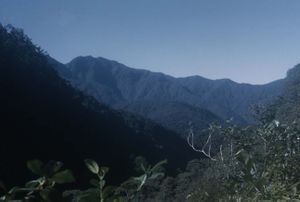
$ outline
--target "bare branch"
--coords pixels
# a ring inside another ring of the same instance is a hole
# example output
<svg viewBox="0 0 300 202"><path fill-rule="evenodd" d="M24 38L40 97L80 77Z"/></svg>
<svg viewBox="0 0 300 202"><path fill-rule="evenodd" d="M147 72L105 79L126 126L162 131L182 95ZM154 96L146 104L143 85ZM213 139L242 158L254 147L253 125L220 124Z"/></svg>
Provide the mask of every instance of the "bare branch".
<svg viewBox="0 0 300 202"><path fill-rule="evenodd" d="M222 149L222 145L220 145L220 157L222 162L224 162L223 153Z"/></svg>
<svg viewBox="0 0 300 202"><path fill-rule="evenodd" d="M212 133L209 133L209 135L206 141L206 142L201 149L197 149L195 146L194 141L194 133L192 129L190 129L190 132L187 138L187 142L189 145L194 151L202 153L207 157L214 161L216 161L216 159L211 156L211 139ZM208 147L208 151L204 151L207 150L207 145Z"/></svg>
<svg viewBox="0 0 300 202"><path fill-rule="evenodd" d="M230 141L230 153L231 159L233 156L233 144L231 139Z"/></svg>

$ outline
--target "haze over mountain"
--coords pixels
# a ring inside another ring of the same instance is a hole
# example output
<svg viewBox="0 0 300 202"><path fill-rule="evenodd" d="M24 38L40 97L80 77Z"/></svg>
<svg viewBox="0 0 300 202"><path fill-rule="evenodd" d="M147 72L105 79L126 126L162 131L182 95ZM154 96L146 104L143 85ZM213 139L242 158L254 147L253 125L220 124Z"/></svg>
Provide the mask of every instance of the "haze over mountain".
<svg viewBox="0 0 300 202"><path fill-rule="evenodd" d="M130 68L122 64L100 57L96 58L89 56L84 57L77 57L65 65L56 62L56 68L60 73L61 76L68 80L77 88L94 97L99 101L105 103L114 108L127 110L142 115L155 121L170 129L174 130L182 134L188 129L190 120L199 129L205 128L212 122L220 122L232 118L236 124L247 124L255 122L251 109L255 105L268 103L278 96L281 92L283 80L276 81L263 85L254 85L237 83L228 79L212 80L197 76L193 76L182 78L177 78L161 73L153 72L146 70Z"/></svg>
<svg viewBox="0 0 300 202"><path fill-rule="evenodd" d="M140 67L177 76L199 75L214 79L227 77L239 82L247 82L255 84L262 84L285 76L286 70L299 61L300 43L298 39L300 32L299 23L300 15L299 10L300 2L296 0L283 1L277 0L259 0L243 1L239 0L219 1L193 0L189 1L175 0L153 0L149 1L133 0L124 1L104 0L87 0L83 1L65 0L42 1L38 0L23 1L17 0L0 0L0 21L5 24L9 23L22 28L32 37L35 43L44 47L51 56L61 62L66 63L77 56L82 55L104 56L121 62L131 67Z"/></svg>

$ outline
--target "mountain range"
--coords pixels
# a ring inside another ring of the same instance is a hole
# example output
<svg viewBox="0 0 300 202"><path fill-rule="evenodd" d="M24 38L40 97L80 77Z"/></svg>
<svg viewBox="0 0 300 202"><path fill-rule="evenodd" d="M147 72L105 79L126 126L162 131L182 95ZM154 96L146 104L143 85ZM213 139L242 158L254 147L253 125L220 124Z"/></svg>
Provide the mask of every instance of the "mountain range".
<svg viewBox="0 0 300 202"><path fill-rule="evenodd" d="M0 112L2 116L0 131L1 136L0 147L0 179L9 185L18 184L27 180L29 176L22 171L26 161L33 158L38 158L44 161L49 160L61 160L78 171L75 175L77 179L86 179L83 162L84 158L92 158L104 165L111 167L112 173L118 174L110 176L112 182L119 182L131 175L131 163L134 156L142 155L152 163L165 159L169 160L167 168L169 173L177 173L177 168L181 168L191 159L204 157L194 151L179 136L184 137L192 122L196 130L205 128L212 122L222 123L227 119L234 117L235 124L244 124L255 123L250 110L251 105L266 104L271 102L284 92L291 92L285 96L287 100L292 96L297 96L299 67L295 68L289 72L287 79L276 81L263 85L240 84L227 79L212 80L197 76L178 78L145 70L130 68L117 62L102 58L86 57L78 57L67 64L62 64L44 53L42 49L32 44L31 40L21 30L10 26L6 27L0 26L0 89L1 93L0 106ZM275 113L283 115L286 108L297 112L297 105L280 105L284 107Z"/></svg>
<svg viewBox="0 0 300 202"><path fill-rule="evenodd" d="M147 70L130 68L118 62L99 57L97 58L90 56L80 56L66 64L62 64L51 58L51 62L62 77L67 80L76 88L95 98L100 102L104 103L115 109L120 109L138 114L150 119L162 125L167 128L175 131L184 137L189 127L189 123L192 122L197 131L208 127L210 123L215 122L222 123L226 120L233 119L233 123L240 125L252 124L256 123L252 109L255 105L268 104L281 94L283 84L285 80L279 80L263 85L256 85L237 83L228 79L211 80L200 76L193 76L181 78L176 78L162 73L152 72Z"/></svg>
<svg viewBox="0 0 300 202"><path fill-rule="evenodd" d="M38 158L43 161L56 160L65 162L66 166L78 170L75 174L77 180L87 180L86 171L83 161L87 158L93 158L102 165L109 166L113 175L108 176L112 182L120 182L131 176L133 168L132 163L135 156L143 155L151 164L164 159L169 159L167 169L172 173L176 172L177 168L184 167L187 161L202 156L191 150L187 144L173 132L164 128L157 124L140 116L112 109L74 88L58 75L52 65L48 62L48 58L41 49L32 44L31 40L20 30L10 26L4 27L0 25L0 90L1 94L0 105L1 122L0 132L1 136L0 147L0 183L4 182L7 186L18 185L29 179L25 166L27 160Z"/></svg>

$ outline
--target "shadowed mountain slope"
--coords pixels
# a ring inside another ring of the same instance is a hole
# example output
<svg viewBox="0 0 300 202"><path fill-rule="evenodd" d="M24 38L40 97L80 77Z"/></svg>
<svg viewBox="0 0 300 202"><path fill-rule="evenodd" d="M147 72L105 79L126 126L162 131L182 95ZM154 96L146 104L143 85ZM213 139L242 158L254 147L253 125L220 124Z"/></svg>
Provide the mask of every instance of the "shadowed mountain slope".
<svg viewBox="0 0 300 202"><path fill-rule="evenodd" d="M169 159L168 170L175 172L176 168L185 165L187 161L199 155L194 153L182 139L178 138L176 134L150 121L143 119L142 117L119 111L113 110L106 106L98 103L94 98L86 96L59 77L42 51L31 43L30 39L20 30L10 27L4 27L0 25L0 88L1 94L0 105L1 123L0 132L1 136L0 145L0 179L9 185L22 183L28 175L21 172L26 172L25 162L33 158L38 158L42 160L60 160L66 162L68 167L78 171L75 175L80 180L85 178L86 169L83 164L83 158L93 158L101 164L111 167L111 178L113 182L118 182L128 177L131 173L131 155L143 155L152 163L164 159Z"/></svg>
<svg viewBox="0 0 300 202"><path fill-rule="evenodd" d="M235 123L242 124L254 123L255 121L252 114L251 107L257 104L264 104L269 102L281 94L282 80L263 85L240 84L227 79L216 80L212 80L197 76L181 78L176 78L160 73L130 68L120 63L102 58L96 58L89 56L85 57L77 57L65 66L56 62L56 67L62 76L71 82L74 86L101 101L117 109L125 109L140 114L153 120L167 127L180 133L188 128L174 127L174 123L185 122L193 122L201 128L206 127L208 122L224 120L233 118ZM172 107L172 114L166 115L166 110L170 110ZM154 112L148 113L149 109L155 109ZM174 103L178 104L174 108ZM193 111L193 116L189 113Z"/></svg>

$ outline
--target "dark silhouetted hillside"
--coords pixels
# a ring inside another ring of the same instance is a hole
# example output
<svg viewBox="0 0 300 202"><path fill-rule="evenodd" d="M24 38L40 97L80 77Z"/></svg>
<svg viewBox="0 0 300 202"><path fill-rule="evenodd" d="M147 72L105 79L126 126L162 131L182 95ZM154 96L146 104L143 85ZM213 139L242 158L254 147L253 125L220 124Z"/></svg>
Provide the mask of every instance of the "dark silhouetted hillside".
<svg viewBox="0 0 300 202"><path fill-rule="evenodd" d="M131 155L143 155L151 162L156 162L163 159L169 159L169 171L175 171L177 167L184 166L187 161L196 156L185 143L173 133L152 122L131 114L113 110L106 106L98 103L94 98L87 96L72 87L59 77L48 61L48 57L38 48L32 44L30 39L20 30L10 27L0 26L0 90L1 94L0 105L1 122L0 129L0 178L9 185L14 184L19 184L25 180L25 161L34 158L38 158L42 160L60 160L66 162L67 166L77 171L76 175L77 179L84 179L85 171L82 159L93 158L103 165L110 166L114 175L109 177L115 182L122 180L131 175ZM108 85L110 81L109 77L105 75L106 81ZM77 72L78 77L87 75ZM109 86L114 86L111 82Z"/></svg>
<svg viewBox="0 0 300 202"><path fill-rule="evenodd" d="M177 102L166 102L136 101L138 102L131 103L123 107L124 110L131 111L137 113L146 117L156 122L161 124L165 127L170 129L176 131L184 137L188 134L190 127L190 123L193 123L193 127L195 131L200 131L200 130L208 128L211 123L224 123L221 119L212 113L210 111L183 103Z"/></svg>

